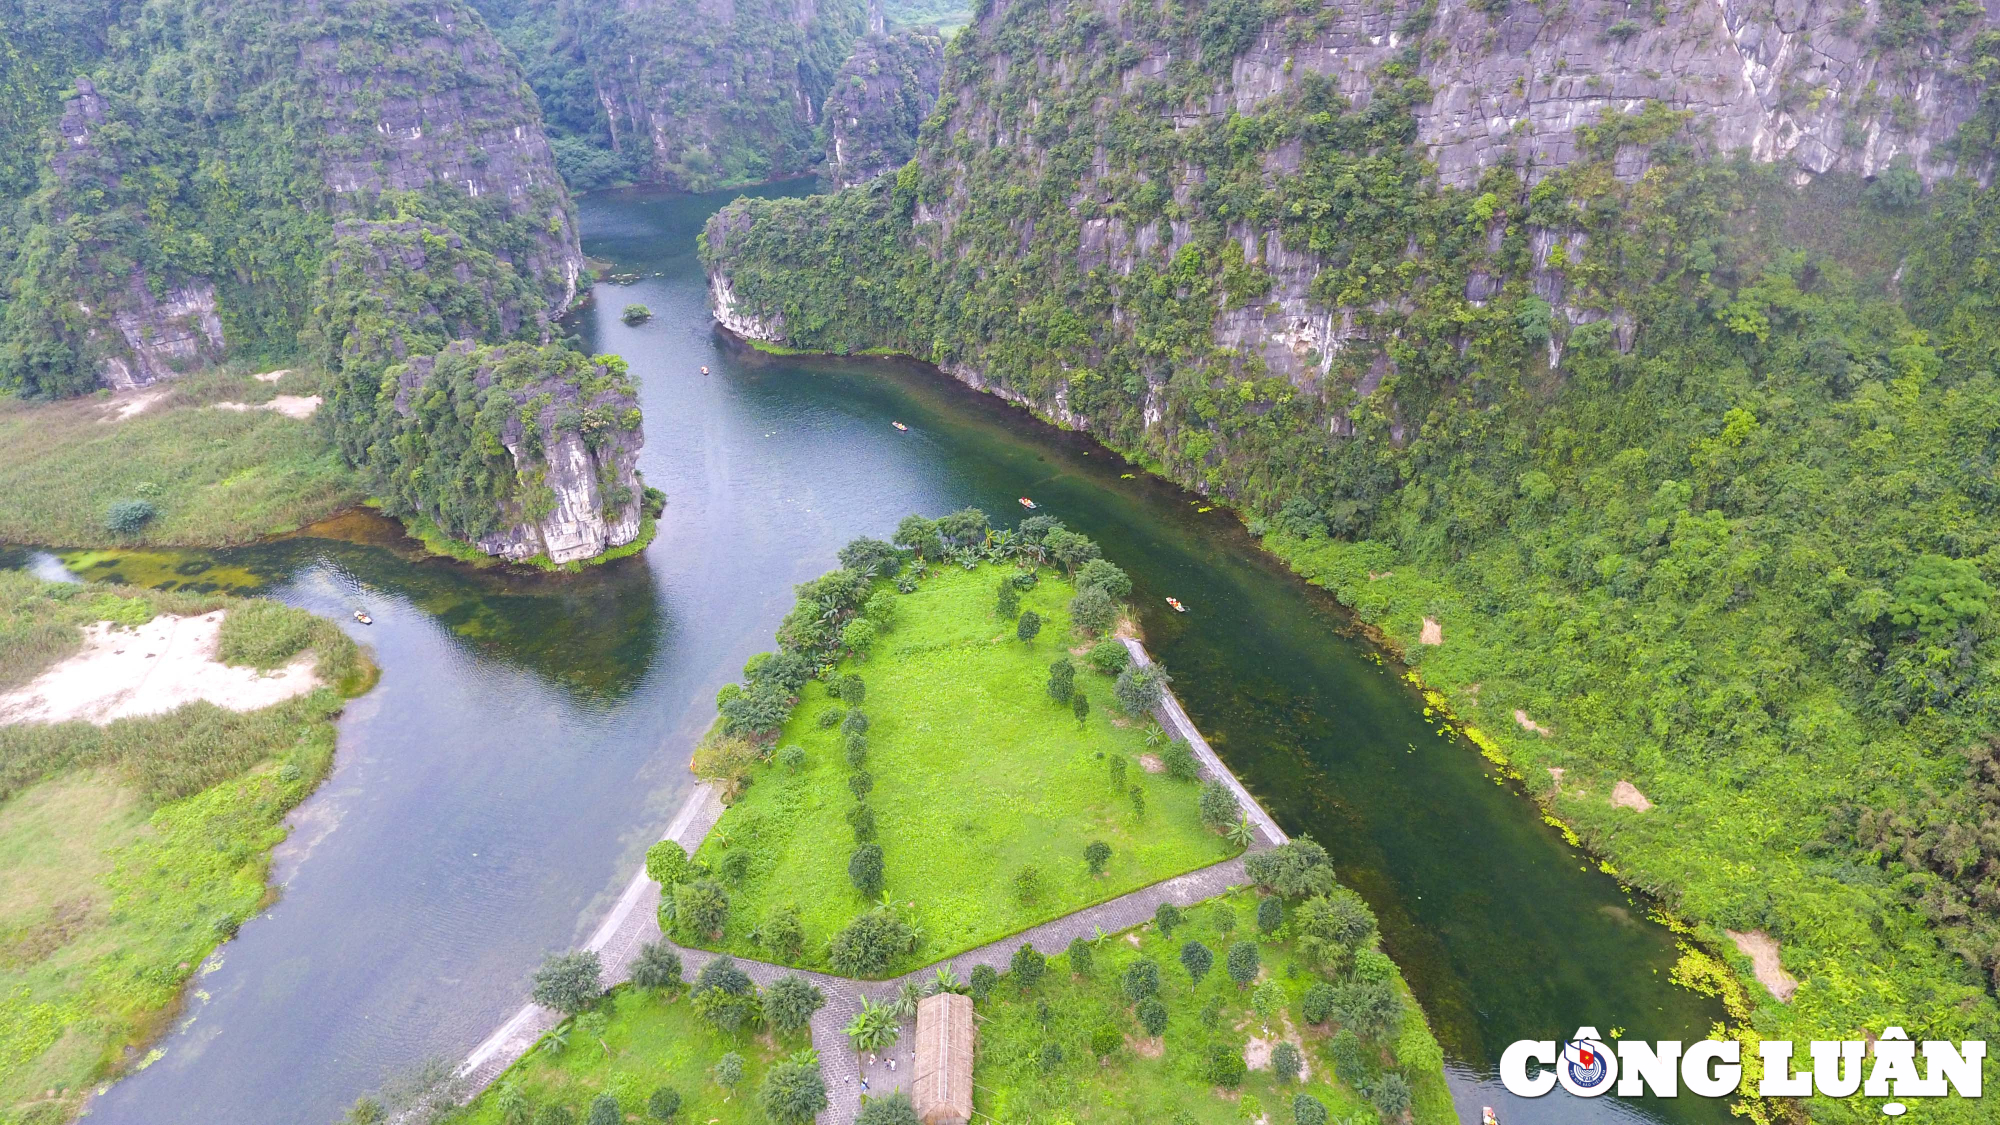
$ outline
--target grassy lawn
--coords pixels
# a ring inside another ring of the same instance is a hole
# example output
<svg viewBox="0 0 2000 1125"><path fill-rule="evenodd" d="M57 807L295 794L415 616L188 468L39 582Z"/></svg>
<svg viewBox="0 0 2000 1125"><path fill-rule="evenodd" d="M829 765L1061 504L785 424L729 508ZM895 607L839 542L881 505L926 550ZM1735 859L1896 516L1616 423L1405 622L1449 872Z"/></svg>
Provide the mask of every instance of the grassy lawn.
<svg viewBox="0 0 2000 1125"><path fill-rule="evenodd" d="M246 371L215 371L143 391L36 404L0 397L0 541L75 546L159 543L212 546L240 543L295 529L360 501L358 482L314 421L292 419L264 409L237 411L214 408L214 402L261 403L278 395L309 396L320 392L312 374L295 371L276 383L259 382ZM145 498L158 508L159 516L135 535L117 536L105 527L106 512L114 502ZM118 408L144 394L161 396L141 412L118 421Z"/></svg>
<svg viewBox="0 0 2000 1125"><path fill-rule="evenodd" d="M1320 1100L1334 1121L1376 1121L1378 1112L1365 1097L1335 1077L1325 1049L1335 1028L1308 1024L1301 1008L1306 989L1322 978L1298 960L1284 930L1259 943L1263 977L1282 986L1286 1004L1267 1029L1251 1006L1251 990L1237 988L1224 968L1224 951L1235 941L1258 939L1255 892L1243 891L1188 908L1185 923L1163 938L1152 924L1094 943L1089 976L1075 975L1068 956L1051 957L1044 980L1024 994L1005 976L983 1004L975 1068L975 1110L1000 1122L1067 1121L1083 1125L1218 1125L1248 1121L1262 1112L1271 1122L1291 1123L1293 1097L1301 1091ZM1369 1047L1369 1067L1400 1071L1412 1086L1414 1122L1441 1125L1456 1121L1444 1082L1441 1053L1401 979L1395 980L1407 1008L1394 1044ZM1157 1039L1146 1035L1120 985L1128 965L1147 958L1159 965L1160 999L1169 1011L1166 1029ZM1260 1040L1250 1057L1259 1061L1236 1090L1225 1090L1210 1079L1206 1061L1217 1046L1240 1053ZM1281 1037L1300 1047L1306 1068L1303 1081L1280 1083L1264 1060ZM1214 950L1215 965L1197 985L1179 961L1179 950L1192 939ZM1118 1044L1101 1058L1092 1045L1093 1033L1115 1027ZM1045 1070L1043 1055L1052 1043L1063 1059Z"/></svg>
<svg viewBox="0 0 2000 1125"><path fill-rule="evenodd" d="M662 1085L672 1087L684 1098L677 1121L706 1125L760 1125L767 1120L755 1095L771 1063L807 1045L804 1034L795 1042L778 1041L771 1034L723 1033L696 1015L684 991L676 999L623 986L601 1003L601 1037L590 1013L570 1024L565 1048L550 1050L546 1039L471 1103L454 1125L500 1125L508 1120L506 1106L520 1100L537 1112L553 1104L567 1107L583 1122L595 1097L608 1093L617 1098L622 1113L643 1121L651 1094ZM715 1083L710 1070L729 1051L743 1058L743 1079L731 1090Z"/></svg>
<svg viewBox="0 0 2000 1125"><path fill-rule="evenodd" d="M1078 661L1077 683L1093 704L1083 725L1045 693L1050 665L1073 645L1067 608L1074 590L1051 571L1020 602L1048 622L1033 643L1017 641L1013 624L996 616L994 589L1011 566L983 565L974 570L938 567L911 593L896 597L893 623L864 660L847 660L839 669L864 678L868 770L885 869L884 893L916 921L924 941L891 967L902 972L1232 855L1237 849L1199 824L1196 786L1142 770L1143 727L1115 712L1109 680ZM827 968L826 941L871 906L849 879L848 863L857 843L846 815L854 805L841 731L820 721L840 705L818 679L808 682L775 744L804 748L805 764L796 775L774 761L752 767L753 783L725 815L698 855L726 877L738 865L722 948L767 960L774 955L750 941L751 930L780 908L796 908L806 934L801 964ZM1102 876L1090 875L1083 854L1092 841L1108 843L1112 855ZM1032 894L1020 894L1016 880L1030 867L1038 874ZM1124 789L1113 789L1111 759L1124 762ZM1126 791L1135 785L1145 794L1142 816Z"/></svg>
<svg viewBox="0 0 2000 1125"><path fill-rule="evenodd" d="M186 983L209 954L267 901L269 852L286 834L283 816L317 786L331 764L335 739L330 719L373 674L357 650L331 623L287 607L224 598L41 583L21 573L0 573L0 688L23 681L76 647L77 625L104 619L139 625L157 612L189 614L227 606L222 647L262 667L283 662L306 646L320 654L320 674L338 684L259 711L241 714L198 702L166 715L95 726L83 723L0 725L0 1120L58 1122L75 1114L88 1087L132 1065L145 1066L145 1045L166 1025Z"/></svg>

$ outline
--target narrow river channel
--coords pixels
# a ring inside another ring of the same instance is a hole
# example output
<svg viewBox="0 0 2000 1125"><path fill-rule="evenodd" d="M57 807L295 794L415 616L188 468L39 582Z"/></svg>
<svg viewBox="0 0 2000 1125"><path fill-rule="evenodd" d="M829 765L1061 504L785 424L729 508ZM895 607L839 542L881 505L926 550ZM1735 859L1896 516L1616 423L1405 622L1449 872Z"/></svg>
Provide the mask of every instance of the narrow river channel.
<svg viewBox="0 0 2000 1125"><path fill-rule="evenodd" d="M1721 1103L1509 1098L1491 1078L1500 1051L1515 1038L1564 1038L1581 1023L1645 1038L1703 1038L1720 1009L1668 983L1675 941L1463 744L1437 736L1417 699L1329 601L1261 554L1233 518L1127 466L1105 451L911 363L768 358L733 345L712 330L692 241L707 213L728 199L626 192L581 201L586 249L641 279L602 287L576 325L594 350L624 354L639 383L648 426L643 473L670 497L659 538L643 555L575 576L500 576L411 555L381 520L348 516L313 536L231 551L63 557L85 576L257 589L341 619L365 605L376 625L347 625L377 655L383 682L343 717L335 775L302 809L277 865L284 893L208 966L155 1061L95 1100L90 1121L110 1125L316 1125L423 1058L458 1058L519 1003L536 962L586 936L687 790L690 746L712 715L713 692L769 641L795 583L826 570L850 537L886 534L904 513L976 505L1011 521L1023 495L1095 539L1134 576L1148 640L1199 726L1290 833L1314 835L1383 918L1384 932L1446 1047L1462 1118L1493 1104L1507 1125L1631 1120L1724 1121ZM616 315L629 302L651 306L652 321L629 328Z"/></svg>

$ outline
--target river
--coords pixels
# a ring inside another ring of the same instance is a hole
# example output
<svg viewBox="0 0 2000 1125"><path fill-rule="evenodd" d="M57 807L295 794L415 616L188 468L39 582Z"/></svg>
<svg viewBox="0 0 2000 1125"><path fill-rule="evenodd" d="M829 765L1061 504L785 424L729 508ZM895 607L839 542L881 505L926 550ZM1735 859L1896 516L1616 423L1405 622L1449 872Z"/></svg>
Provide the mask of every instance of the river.
<svg viewBox="0 0 2000 1125"><path fill-rule="evenodd" d="M1024 495L1093 538L1133 575L1147 639L1201 729L1289 832L1315 836L1381 916L1385 937L1445 1044L1462 1118L1494 1104L1504 1122L1724 1121L1721 1103L1511 1098L1490 1077L1500 1051L1514 1038L1564 1038L1582 1023L1648 1038L1702 1038L1720 1009L1667 983L1675 942L1628 893L1560 838L1469 746L1437 735L1419 700L1331 602L1260 552L1232 516L1122 463L1107 451L909 362L765 357L724 339L711 327L692 238L724 196L672 196L632 191L581 200L586 249L640 280L601 287L575 324L593 349L627 357L648 419L642 472L670 497L658 539L641 555L574 576L506 575L415 557L381 520L352 515L307 536L236 550L70 560L87 576L260 590L341 620L382 665L382 683L342 717L335 773L301 809L276 865L283 895L208 966L157 1060L93 1102L93 1125L318 1125L422 1058L458 1058L519 1003L534 965L586 936L687 792L690 746L712 716L714 691L770 640L796 583L833 567L836 548L859 534L885 536L902 514L977 505L1008 521ZM650 305L652 320L627 327L617 315L628 302ZM367 629L348 618L358 605L375 618Z"/></svg>

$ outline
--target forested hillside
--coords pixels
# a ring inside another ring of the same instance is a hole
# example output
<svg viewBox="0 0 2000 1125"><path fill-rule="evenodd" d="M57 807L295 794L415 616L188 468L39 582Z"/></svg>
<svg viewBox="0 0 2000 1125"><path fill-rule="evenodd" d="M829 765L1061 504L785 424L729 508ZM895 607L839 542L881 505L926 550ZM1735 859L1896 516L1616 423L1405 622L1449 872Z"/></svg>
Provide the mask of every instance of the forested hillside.
<svg viewBox="0 0 2000 1125"><path fill-rule="evenodd" d="M1725 983L1689 958L1689 979L1739 994L1740 1034L1805 1040L1902 1023L1914 1037L1991 1038L2000 943L2000 857L1991 742L2000 725L1994 583L2000 583L2000 198L1987 184L2000 125L2000 31L1979 4L1814 5L1476 5L1096 4L992 3L951 50L940 103L907 167L831 197L735 203L705 233L719 320L742 334L825 351L900 349L1103 440L1171 478L1240 507L1269 545L1379 626L1481 739L1631 882L1657 895L1739 971ZM1800 986L1787 1001L1753 984L1726 931L1771 933ZM1877 1111L1859 1101L1815 1103L1814 1119L1863 1120Z"/></svg>
<svg viewBox="0 0 2000 1125"><path fill-rule="evenodd" d="M524 76L478 15L458 1L351 0L323 5L264 0L210 6L182 0L4 0L4 87L9 93L0 138L0 388L34 399L153 384L231 358L278 364L307 360L333 375L324 418L346 456L399 515L424 516L458 540L499 535L495 521L542 508L531 501L547 469L534 445L513 454L485 442L488 481L412 473L396 443L381 440L375 412L389 366L456 341L546 343L579 290L582 267L572 208ZM637 535L637 480L626 457L601 490L608 499L584 541ZM512 558L577 537L530 518L503 536ZM493 501L475 514L456 501L467 494ZM558 362L544 391L562 399ZM474 440L478 429L460 420L455 440ZM636 450L637 421L622 427Z"/></svg>

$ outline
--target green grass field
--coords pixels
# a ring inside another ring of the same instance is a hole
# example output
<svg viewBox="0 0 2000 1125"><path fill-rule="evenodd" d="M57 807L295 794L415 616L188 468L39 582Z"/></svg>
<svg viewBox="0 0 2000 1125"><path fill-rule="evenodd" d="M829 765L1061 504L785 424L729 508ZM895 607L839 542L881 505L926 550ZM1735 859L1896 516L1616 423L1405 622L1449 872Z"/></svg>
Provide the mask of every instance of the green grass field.
<svg viewBox="0 0 2000 1125"><path fill-rule="evenodd" d="M331 718L373 675L364 657L331 622L273 603L127 589L43 583L15 571L0 576L0 688L24 681L77 646L77 625L104 619L139 625L158 612L196 613L226 605L222 656L264 668L285 661L304 647L320 653L320 674L338 684L257 712L237 713L199 702L160 717L121 720L102 728L83 723L0 725L0 1121L57 1122L73 1116L90 1086L135 1063L169 1018L185 985L208 955L267 901L270 850L287 835L283 817L318 785L331 764L335 741Z"/></svg>
<svg viewBox="0 0 2000 1125"><path fill-rule="evenodd" d="M1335 1077L1324 1050L1334 1028L1309 1024L1302 1013L1301 998L1319 976L1296 960L1282 928L1274 941L1259 941L1264 978L1281 983L1286 1009L1267 1028L1252 1009L1249 990L1239 990L1223 969L1223 953L1231 942L1255 938L1256 893L1243 891L1187 908L1187 922L1163 938L1152 925L1094 943L1090 976L1075 975L1068 956L1051 957L1044 980L1025 994L1006 976L979 1008L981 1016L974 1077L976 1112L1002 1122L1067 1121L1079 1125L1231 1125L1255 1118L1258 1107L1270 1122L1292 1122L1292 1098L1302 1091L1324 1103L1333 1121L1376 1121L1374 1105ZM1395 981L1407 1007L1393 1051L1372 1050L1371 1066L1400 1071L1411 1084L1416 1125L1448 1125L1456 1120L1442 1071L1442 1054L1403 982ZM1250 1071L1238 1090L1225 1091L1210 1080L1204 1064L1215 1045L1241 1053L1254 1037L1273 1045L1283 1036L1302 1048L1306 1069L1303 1082L1278 1083L1268 1065ZM1165 1032L1155 1040L1139 1024L1119 982L1128 965L1143 958L1155 961L1169 1018ZM1215 951L1216 965L1197 986L1179 962L1179 950L1192 939ZM1100 1059L1091 1042L1094 1033L1107 1026L1118 1030L1119 1045ZM1064 1061L1045 1071L1042 1052L1053 1043ZM1201 1014L1211 1004L1220 1005L1212 1022Z"/></svg>
<svg viewBox="0 0 2000 1125"><path fill-rule="evenodd" d="M925 938L920 948L892 965L895 972L908 970L1234 854L1236 849L1198 823L1196 786L1142 770L1143 728L1111 705L1111 679L1078 667L1077 683L1093 704L1084 726L1045 693L1049 665L1073 645L1066 608L1072 588L1049 572L1021 601L1048 623L1031 645L1016 640L1014 625L995 616L993 590L1007 566L935 569L914 592L897 598L894 626L875 643L870 658L841 666L866 680L867 762L886 873L884 893L915 919ZM806 935L802 964L826 968L826 941L872 905L853 886L846 869L856 841L845 815L854 804L840 730L821 726L821 715L838 706L818 680L809 682L776 744L804 748L807 763L796 776L777 763L754 766L752 785L727 812L699 853L717 871L727 871L728 852L747 853L747 872L731 890L732 910L719 947L747 956L774 959L750 940L751 929L782 906L797 909ZM1144 792L1144 817L1110 780L1112 758L1125 761L1125 785ZM1101 840L1112 849L1106 872L1093 878L1083 858L1087 844ZM1029 867L1039 872L1037 892L1024 900L1015 881Z"/></svg>
<svg viewBox="0 0 2000 1125"><path fill-rule="evenodd" d="M215 546L248 542L270 534L292 530L361 501L358 482L315 422L288 418L267 410L230 411L212 407L217 402L262 403L279 394L305 397L319 392L311 374L295 371L276 383L257 382L247 371L214 371L146 391L163 396L142 412L116 421L117 407L134 396L93 396L53 403L31 403L0 397L0 541L68 546L163 544ZM106 514L113 502L145 498L157 507L160 515L136 534L118 535L106 529Z"/></svg>
<svg viewBox="0 0 2000 1125"><path fill-rule="evenodd" d="M453 1125L500 1125L511 1120L505 1108L519 1099L536 1112L550 1105L566 1106L583 1122L594 1098L611 1093L627 1117L644 1121L648 1099L661 1086L673 1087L684 1098L677 1121L699 1125L760 1125L768 1119L757 1105L756 1093L770 1064L807 1044L779 1041L769 1033L724 1034L696 1015L684 991L675 999L626 987L614 991L598 1008L604 1017L599 1038L590 1014L570 1023L566 1046L557 1052L538 1046L470 1104ZM725 1053L734 1051L744 1059L744 1077L732 1090L713 1082L710 1071Z"/></svg>

